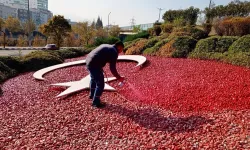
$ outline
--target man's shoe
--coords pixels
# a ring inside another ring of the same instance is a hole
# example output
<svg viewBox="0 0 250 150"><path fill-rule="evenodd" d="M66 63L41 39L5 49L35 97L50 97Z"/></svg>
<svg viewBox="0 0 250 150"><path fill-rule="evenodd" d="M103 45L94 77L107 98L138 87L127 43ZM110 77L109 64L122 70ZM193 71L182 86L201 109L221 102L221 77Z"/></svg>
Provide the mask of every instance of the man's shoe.
<svg viewBox="0 0 250 150"><path fill-rule="evenodd" d="M98 108L102 108L106 106L106 104L104 103L101 103L97 104L92 104L92 106Z"/></svg>

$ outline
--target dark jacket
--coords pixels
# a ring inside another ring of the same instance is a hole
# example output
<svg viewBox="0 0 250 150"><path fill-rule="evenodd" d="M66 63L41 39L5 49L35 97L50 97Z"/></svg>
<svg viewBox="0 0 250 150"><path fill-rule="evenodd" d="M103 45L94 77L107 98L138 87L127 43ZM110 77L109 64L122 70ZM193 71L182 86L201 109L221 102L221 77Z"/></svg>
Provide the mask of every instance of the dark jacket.
<svg viewBox="0 0 250 150"><path fill-rule="evenodd" d="M119 79L120 77L120 76L117 71L116 67L116 63L118 56L118 51L114 45L103 44L101 45L95 49L91 51L88 55L86 59L86 64L87 68L92 68L101 69L107 64L105 63L110 63L110 69L113 75Z"/></svg>

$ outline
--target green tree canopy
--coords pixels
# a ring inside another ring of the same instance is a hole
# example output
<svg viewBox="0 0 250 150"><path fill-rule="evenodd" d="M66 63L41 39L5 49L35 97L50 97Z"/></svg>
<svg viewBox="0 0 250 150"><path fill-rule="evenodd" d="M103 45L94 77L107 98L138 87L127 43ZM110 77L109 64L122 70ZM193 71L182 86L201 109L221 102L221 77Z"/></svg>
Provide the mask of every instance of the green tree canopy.
<svg viewBox="0 0 250 150"><path fill-rule="evenodd" d="M187 9L183 10L182 9L178 10L169 10L164 13L163 18L164 21L169 23L173 23L174 21L175 20L179 18L183 18L185 20L186 24L195 25L197 21L198 15L200 11L199 8L195 8L192 6Z"/></svg>
<svg viewBox="0 0 250 150"><path fill-rule="evenodd" d="M234 16L232 17L240 16L242 17L249 16L250 12L250 2L248 1L244 1L244 2L237 0L230 2L229 4L224 6L225 5L219 5L209 9L208 7L206 8L205 8L204 12L206 16L207 19L212 19L216 17L223 18L221 17L230 16Z"/></svg>
<svg viewBox="0 0 250 150"><path fill-rule="evenodd" d="M60 47L65 37L69 35L68 34L71 30L71 26L67 20L62 16L60 15L56 15L50 20L49 20L47 24L45 24L42 28L44 34L47 35L51 36L56 43L58 47Z"/></svg>

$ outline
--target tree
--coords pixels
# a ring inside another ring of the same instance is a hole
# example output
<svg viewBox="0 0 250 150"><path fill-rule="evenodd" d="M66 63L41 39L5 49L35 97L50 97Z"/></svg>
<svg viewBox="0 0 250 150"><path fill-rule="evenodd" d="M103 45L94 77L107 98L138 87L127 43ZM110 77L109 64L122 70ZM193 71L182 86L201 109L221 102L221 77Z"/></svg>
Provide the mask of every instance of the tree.
<svg viewBox="0 0 250 150"><path fill-rule="evenodd" d="M95 27L96 25L96 29L98 29L103 28L103 24L102 21L98 15L98 17Z"/></svg>
<svg viewBox="0 0 250 150"><path fill-rule="evenodd" d="M141 26L139 24L138 26L134 26L133 28L133 32L137 32L137 33L141 31Z"/></svg>
<svg viewBox="0 0 250 150"><path fill-rule="evenodd" d="M120 33L120 29L121 30L119 26L117 25L110 27L109 31L109 35L114 37L118 37Z"/></svg>
<svg viewBox="0 0 250 150"><path fill-rule="evenodd" d="M166 11L164 15L163 14L163 19L164 19L166 23L172 23L178 18L183 18L187 24L191 25L195 25L197 21L198 15L200 11L198 8L190 7L188 9L182 10L183 9L177 10L170 10Z"/></svg>
<svg viewBox="0 0 250 150"><path fill-rule="evenodd" d="M20 32L22 30L20 21L16 18L14 18L11 16L9 16L5 21L5 28L7 28L10 32L14 33L15 32Z"/></svg>
<svg viewBox="0 0 250 150"><path fill-rule="evenodd" d="M37 47L46 45L46 41L39 36L35 36L33 43L34 44L32 45Z"/></svg>
<svg viewBox="0 0 250 150"><path fill-rule="evenodd" d="M96 30L95 36L97 37L101 37L102 38L107 37L107 30L103 29L104 28L100 28Z"/></svg>
<svg viewBox="0 0 250 150"><path fill-rule="evenodd" d="M60 47L64 39L64 37L66 37L71 30L71 26L67 20L62 16L61 15L57 15L52 18L52 19L48 21L48 23L44 25L42 34L43 33L45 33L45 35L48 35L52 37L52 38L56 43L58 47Z"/></svg>
<svg viewBox="0 0 250 150"><path fill-rule="evenodd" d="M27 41L28 43L27 38L28 37L25 37L21 35L20 35L17 40L17 46L22 47L28 46L27 45Z"/></svg>
<svg viewBox="0 0 250 150"><path fill-rule="evenodd" d="M67 36L64 40L64 46L68 47L72 47L76 46L75 42L76 44L76 40L75 35L72 31L69 35L70 36Z"/></svg>
<svg viewBox="0 0 250 150"><path fill-rule="evenodd" d="M91 39L93 39L95 35L95 27L92 22L92 24L91 24L88 22L81 22L77 23L77 24L73 26L73 31L79 35L80 39L84 44L85 42L85 45L88 45Z"/></svg>
<svg viewBox="0 0 250 150"><path fill-rule="evenodd" d="M5 22L1 17L0 19L0 30L2 30L4 26Z"/></svg>
<svg viewBox="0 0 250 150"><path fill-rule="evenodd" d="M32 21L34 20L29 20L31 21L26 21L26 22L22 24L22 28L25 34L28 34L29 32L29 30L31 32L35 30L36 30L36 26L34 22ZM30 26L30 30L29 29L29 24Z"/></svg>

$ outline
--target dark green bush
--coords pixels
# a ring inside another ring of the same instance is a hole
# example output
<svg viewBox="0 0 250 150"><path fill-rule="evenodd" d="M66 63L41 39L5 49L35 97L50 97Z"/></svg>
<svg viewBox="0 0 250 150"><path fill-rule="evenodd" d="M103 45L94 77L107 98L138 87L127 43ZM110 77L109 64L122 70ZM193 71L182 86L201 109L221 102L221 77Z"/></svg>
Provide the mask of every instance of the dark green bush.
<svg viewBox="0 0 250 150"><path fill-rule="evenodd" d="M7 65L0 61L0 83L7 79L12 77L18 74L17 73L14 69L9 68Z"/></svg>
<svg viewBox="0 0 250 150"><path fill-rule="evenodd" d="M250 35L245 35L247 36L244 36L240 38L231 45L229 49L230 52L250 52Z"/></svg>
<svg viewBox="0 0 250 150"><path fill-rule="evenodd" d="M50 66L58 64L63 63L63 60L58 57L57 56L47 52L43 51L35 51L23 57L22 61L24 68L25 71L34 71Z"/></svg>
<svg viewBox="0 0 250 150"><path fill-rule="evenodd" d="M197 40L203 39L208 37L208 33L207 33L204 31L200 29L196 28L191 28L190 31L192 37Z"/></svg>
<svg viewBox="0 0 250 150"><path fill-rule="evenodd" d="M173 44L173 48L176 50L172 53L172 57L177 58L186 58L189 53L193 50L194 50L195 46L196 46L197 40L196 40L193 38L188 36L184 36L182 37L178 37L176 38L174 43Z"/></svg>
<svg viewBox="0 0 250 150"><path fill-rule="evenodd" d="M216 45L217 43L216 48L216 52L224 52L228 51L230 47L233 43L239 39L239 37L231 36L227 36L223 37L219 37L217 42Z"/></svg>
<svg viewBox="0 0 250 150"><path fill-rule="evenodd" d="M144 38L148 39L149 35L150 34L146 31L143 31L139 33L134 35L128 35L124 40L124 42L127 42L132 41L139 38Z"/></svg>
<svg viewBox="0 0 250 150"><path fill-rule="evenodd" d="M156 36L159 36L161 34L162 30L160 25L155 25L154 28L154 32Z"/></svg>
<svg viewBox="0 0 250 150"><path fill-rule="evenodd" d="M119 42L119 38L115 37L109 37L107 38L99 37L95 39L94 46L98 46L102 44L115 44L118 40Z"/></svg>
<svg viewBox="0 0 250 150"><path fill-rule="evenodd" d="M149 39L145 45L144 48L144 50L148 48L152 47L160 40L157 38L151 38L153 39Z"/></svg>
<svg viewBox="0 0 250 150"><path fill-rule="evenodd" d="M204 23L202 26L204 31L208 36L211 31L212 29L212 24L210 23Z"/></svg>
<svg viewBox="0 0 250 150"><path fill-rule="evenodd" d="M16 57L2 56L0 58L1 63L2 62L10 68L15 70L19 72L22 72L23 68L20 58Z"/></svg>

